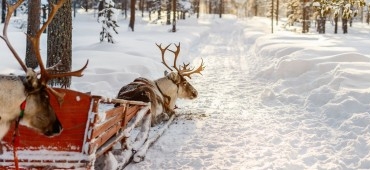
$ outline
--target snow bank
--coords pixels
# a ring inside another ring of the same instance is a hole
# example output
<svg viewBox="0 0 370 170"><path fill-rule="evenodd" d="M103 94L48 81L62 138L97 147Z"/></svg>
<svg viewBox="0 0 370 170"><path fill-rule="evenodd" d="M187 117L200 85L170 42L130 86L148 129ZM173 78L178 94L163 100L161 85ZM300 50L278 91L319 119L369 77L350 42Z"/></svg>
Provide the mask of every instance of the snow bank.
<svg viewBox="0 0 370 170"><path fill-rule="evenodd" d="M256 55L259 66L254 69L261 68L257 72L255 79L266 82L271 86L265 88L264 92L260 96L263 104L267 106L282 107L285 105L293 105L297 108L302 110L301 127L306 127L305 132L312 133L314 139L327 138L332 138L333 134L337 140L328 140L326 144L318 142L316 147L324 150L313 150L316 152L330 152L333 156L322 159L316 156L312 156L306 155L305 161L310 162L313 166L317 163L324 160L331 160L337 163L326 167L316 167L319 168L326 168L330 167L336 169L345 166L348 168L369 168L370 162L368 158L370 147L368 131L370 130L370 56L364 50L368 41L366 43L353 40L349 43L343 44L339 43L333 44L334 40L328 40L328 35L296 35L290 36L288 32L277 35L266 35L258 37L251 51ZM309 117L317 117L321 122L315 122L307 121ZM324 146L328 144L335 148L328 148ZM262 57L269 60L258 59L258 57ZM337 35L337 39L341 37L343 35ZM322 163L317 165L322 166Z"/></svg>

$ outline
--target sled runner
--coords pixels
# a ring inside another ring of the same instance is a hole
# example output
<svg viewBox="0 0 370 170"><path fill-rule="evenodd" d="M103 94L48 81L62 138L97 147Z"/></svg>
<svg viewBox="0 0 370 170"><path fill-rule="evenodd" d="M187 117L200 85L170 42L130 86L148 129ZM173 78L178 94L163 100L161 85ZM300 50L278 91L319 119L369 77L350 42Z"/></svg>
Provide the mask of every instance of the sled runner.
<svg viewBox="0 0 370 170"><path fill-rule="evenodd" d="M143 116L150 114L150 103L131 101L116 99L108 99L100 96L96 96L71 90L55 88L55 90L61 93L65 93L64 101L60 107L54 95L50 95L50 101L63 127L63 131L58 136L52 137L47 137L23 126L19 126L19 144L12 142L15 123L1 142L2 146L2 151L0 151L0 170L5 169L15 169L15 162L18 161L19 169L93 169L95 159L111 150L115 144L120 143L125 146L126 140L129 136L132 129L126 129L129 121L139 113ZM114 108L115 103L120 105ZM14 156L13 150L16 151Z"/></svg>

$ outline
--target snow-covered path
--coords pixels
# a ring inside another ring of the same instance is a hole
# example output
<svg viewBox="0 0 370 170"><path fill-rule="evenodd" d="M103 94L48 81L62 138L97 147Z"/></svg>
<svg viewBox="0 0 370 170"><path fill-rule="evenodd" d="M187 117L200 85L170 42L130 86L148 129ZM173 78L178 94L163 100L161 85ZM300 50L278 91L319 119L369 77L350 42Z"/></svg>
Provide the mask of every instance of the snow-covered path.
<svg viewBox="0 0 370 170"><path fill-rule="evenodd" d="M252 78L256 75L250 71L247 52L250 45L244 37L244 24L236 23L233 19L220 30L221 25L216 25L217 29L210 31L209 37L202 42L190 53L203 58L207 66L202 77L195 77L193 83L201 94L197 100L184 103L180 111L182 115L178 119L149 151L144 162L129 165L126 169L196 169L200 167L204 169L239 169L261 167L286 161L288 154L283 147L274 147L278 144L285 143L283 138L276 127L283 128L290 125L289 121L261 106L260 96L264 88L264 84L260 84ZM172 138L181 132L183 139ZM156 161L159 156L164 162ZM151 153L150 150L161 150Z"/></svg>
<svg viewBox="0 0 370 170"><path fill-rule="evenodd" d="M231 20L222 24L215 24L206 38L190 50L190 55L197 56L195 63L199 63L201 56L207 65L202 77L193 78L193 82L200 94L198 99L188 102L182 102L178 111L180 115L165 133L149 150L144 161L140 163L127 165L127 169L233 169L330 169L348 169L365 168L369 166L369 159L368 134L361 130L352 129L348 125L355 124L361 128L366 128L369 116L365 113L343 118L320 112L310 112L303 106L308 94L303 94L280 96L275 96L278 88L272 86L275 79L265 80L258 77L263 65L267 66L272 62L270 56L257 56L253 48L256 38L270 32L268 25L264 26L266 30L260 31L263 27L246 23L251 21ZM291 84L298 86L293 80ZM363 122L357 123L363 118Z"/></svg>

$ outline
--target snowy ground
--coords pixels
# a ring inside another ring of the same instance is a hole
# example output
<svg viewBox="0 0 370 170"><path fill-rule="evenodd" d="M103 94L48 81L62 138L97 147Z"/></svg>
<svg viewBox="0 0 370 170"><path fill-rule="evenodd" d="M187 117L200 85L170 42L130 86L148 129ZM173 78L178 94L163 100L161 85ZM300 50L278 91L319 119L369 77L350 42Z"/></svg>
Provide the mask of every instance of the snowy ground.
<svg viewBox="0 0 370 170"><path fill-rule="evenodd" d="M190 55L203 58L207 66L202 77L192 81L200 92L199 99L182 106L179 112L181 116L149 151L144 162L129 165L126 169L293 169L370 169L369 101L369 79L370 67L368 30L352 32L347 35L318 35L314 34L304 35L288 32L279 32L273 35L269 34L268 24L258 19L248 19L246 20L225 20L211 26L208 36L204 38L189 51Z"/></svg>
<svg viewBox="0 0 370 170"><path fill-rule="evenodd" d="M143 162L129 165L125 168L130 170L143 169L292 169L370 169L370 118L369 114L370 94L370 35L370 26L356 22L347 35L333 34L331 24L327 23L327 34L321 35L315 34L313 26L309 34L290 32L280 29L271 34L269 19L262 18L237 19L231 16L220 19L214 16L202 18L198 20L191 18L178 23L179 32L169 33L170 26L164 26L156 24L149 24L144 20L137 21L135 33L127 31L127 21L122 20L117 44L98 43L100 28L92 14L77 16L74 22L73 49L73 67L79 69L88 58L90 62L83 78L73 78L72 88L81 91L90 91L95 94L113 97L122 86L139 76L155 79L162 76L164 68L160 62L160 53L154 43L168 44L181 42L181 60L198 65L202 57L206 66L202 76L194 76L191 82L199 91L199 98L192 101L178 101L178 116L165 133L149 150ZM0 61L0 73L22 73L14 58ZM25 37L19 30L12 28L9 37ZM11 56L4 46L0 43L1 57ZM15 46L22 51L25 43L19 42Z"/></svg>

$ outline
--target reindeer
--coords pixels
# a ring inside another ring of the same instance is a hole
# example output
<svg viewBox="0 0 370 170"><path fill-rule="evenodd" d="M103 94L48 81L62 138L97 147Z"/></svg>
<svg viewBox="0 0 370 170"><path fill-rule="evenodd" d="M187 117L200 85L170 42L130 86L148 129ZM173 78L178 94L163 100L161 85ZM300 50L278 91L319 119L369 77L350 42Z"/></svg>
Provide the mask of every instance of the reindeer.
<svg viewBox="0 0 370 170"><path fill-rule="evenodd" d="M198 95L197 90L189 83L185 77L191 78L191 74L197 73L201 74L205 67L204 66L203 59L200 66L196 69L190 69L189 67L190 63L186 64L184 62L183 66L177 66L177 62L178 56L180 52L180 42L177 46L175 43L176 51L168 49L171 44L164 48L160 45L156 44L160 50L162 55L162 63L171 71L163 77L153 81L142 77L137 78L132 82L127 85L123 86L116 97L120 99L133 100L147 102L151 102L151 108L152 116L151 125L153 126L163 120L174 114L175 112L174 110L176 106L175 103L178 98L189 99L195 99ZM174 55L174 62L172 67L168 66L165 60L165 55L164 57L166 51L171 51Z"/></svg>
<svg viewBox="0 0 370 170"><path fill-rule="evenodd" d="M45 68L42 59L39 48L40 40L41 35L56 13L66 0L61 0L55 4L50 3L51 7L49 17L45 24L39 29L35 36L26 35L31 40L40 71L36 73L32 68L27 68L10 42L7 35L7 29L9 22L11 16L16 9L25 0L18 0L14 5L7 4L8 10L3 29L3 34L0 38L4 40L6 44L27 75L23 76L9 75L0 75L0 142L9 129L11 123L15 121L19 123L35 130L47 136L51 136L59 134L62 130L62 126L50 104L49 98L49 94L55 95L61 107L63 100L64 94L58 92L47 85L47 83L50 79L71 76L81 77L83 71L87 66L88 62L80 69L76 71L63 73L55 72L55 69L61 65L61 62L49 68ZM54 73L49 72L53 69Z"/></svg>

